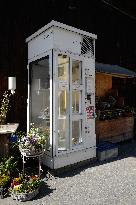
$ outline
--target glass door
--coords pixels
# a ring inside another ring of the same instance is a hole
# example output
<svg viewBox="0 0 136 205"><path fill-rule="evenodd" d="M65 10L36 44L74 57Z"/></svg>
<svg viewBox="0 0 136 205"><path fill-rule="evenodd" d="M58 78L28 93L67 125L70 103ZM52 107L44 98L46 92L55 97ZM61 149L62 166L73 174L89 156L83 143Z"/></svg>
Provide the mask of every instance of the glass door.
<svg viewBox="0 0 136 205"><path fill-rule="evenodd" d="M74 148L78 146L76 145L81 145L83 141L82 137L83 135L83 104L83 86L82 67L82 63L81 61L72 59L66 55L59 54L58 57L58 89L58 120L57 125L58 123L57 129L58 127L58 151L75 149Z"/></svg>
<svg viewBox="0 0 136 205"><path fill-rule="evenodd" d="M71 115L72 133L71 131L72 139L72 147L77 146L75 145L80 145L83 141L82 137L83 135L82 131L83 125L83 90L82 67L82 62L78 60L72 60L72 80L70 88L71 92L72 104L72 111Z"/></svg>
<svg viewBox="0 0 136 205"><path fill-rule="evenodd" d="M69 131L69 64L69 57L68 57L65 55L58 55L58 150L66 150L69 148L69 144L68 140L69 136L68 129Z"/></svg>
<svg viewBox="0 0 136 205"><path fill-rule="evenodd" d="M34 123L35 126L40 128L44 131L48 131L50 134L52 131L52 124L51 120L52 110L52 99L51 92L52 82L51 69L49 55L47 55L47 56L41 59L35 61L30 64L30 83L30 97L29 95L30 100L29 111L29 121L30 123ZM49 137L48 142L51 146L51 140Z"/></svg>

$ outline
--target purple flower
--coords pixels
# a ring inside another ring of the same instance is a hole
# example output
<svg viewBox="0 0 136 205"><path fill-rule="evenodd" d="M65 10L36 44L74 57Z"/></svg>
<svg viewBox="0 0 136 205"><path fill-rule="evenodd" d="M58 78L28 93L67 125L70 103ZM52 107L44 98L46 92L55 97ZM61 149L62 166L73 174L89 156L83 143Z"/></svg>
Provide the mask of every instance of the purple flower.
<svg viewBox="0 0 136 205"><path fill-rule="evenodd" d="M34 138L30 140L30 142L33 146L36 142L36 141Z"/></svg>

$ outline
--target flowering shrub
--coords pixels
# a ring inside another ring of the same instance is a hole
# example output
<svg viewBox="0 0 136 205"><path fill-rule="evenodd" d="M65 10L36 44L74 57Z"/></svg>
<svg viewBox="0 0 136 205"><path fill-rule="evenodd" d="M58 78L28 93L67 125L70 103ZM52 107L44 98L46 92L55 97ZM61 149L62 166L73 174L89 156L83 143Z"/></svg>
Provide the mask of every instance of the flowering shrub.
<svg viewBox="0 0 136 205"><path fill-rule="evenodd" d="M10 177L6 175L2 175L2 177L0 174L0 187L3 186L4 187L9 183L10 179Z"/></svg>
<svg viewBox="0 0 136 205"><path fill-rule="evenodd" d="M43 132L40 128L36 128L33 123L31 126L31 128L27 135L26 134L22 134L20 135L19 144L20 151L27 150L31 150L29 151L36 153L34 152L38 152L44 150L46 146L47 139L49 136L49 130L47 129L44 131Z"/></svg>
<svg viewBox="0 0 136 205"><path fill-rule="evenodd" d="M4 196L7 192L9 187L10 187L11 178L13 177L17 170L17 163L14 159L13 157L8 157L10 158L3 158L0 164L0 194L3 199Z"/></svg>
<svg viewBox="0 0 136 205"><path fill-rule="evenodd" d="M8 158L3 160L0 164L0 176L6 176L4 175L9 176L13 176L15 171L17 171L17 161L15 161L14 156L13 158L12 156Z"/></svg>
<svg viewBox="0 0 136 205"><path fill-rule="evenodd" d="M8 91L5 91L3 95L3 98L1 103L0 112L0 124L4 124L6 120L6 118L9 108L9 101L11 94L10 95Z"/></svg>
<svg viewBox="0 0 136 205"><path fill-rule="evenodd" d="M23 175L19 177L14 179L13 180L11 184L10 190L9 188L10 193L14 194L25 193L29 193L35 190L40 187L40 186L42 182L39 177L35 175L36 176L26 176L28 175L24 176Z"/></svg>

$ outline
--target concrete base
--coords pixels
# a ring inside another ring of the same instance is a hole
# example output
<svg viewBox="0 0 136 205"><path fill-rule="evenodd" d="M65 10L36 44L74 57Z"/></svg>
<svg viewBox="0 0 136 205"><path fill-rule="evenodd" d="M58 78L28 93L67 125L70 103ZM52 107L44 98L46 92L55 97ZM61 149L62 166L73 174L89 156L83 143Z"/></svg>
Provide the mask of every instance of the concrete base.
<svg viewBox="0 0 136 205"><path fill-rule="evenodd" d="M69 166L73 164L87 160L89 160L96 157L96 147L93 147L89 148L80 150L76 150L72 151L73 152L59 154L59 155L52 158L52 157L45 154L42 161L44 165L45 165L50 168L55 170L63 167Z"/></svg>
<svg viewBox="0 0 136 205"><path fill-rule="evenodd" d="M114 158L118 156L118 148L116 147L117 148L113 148L108 150L98 151L98 152L97 156L99 161L103 161L108 160Z"/></svg>
<svg viewBox="0 0 136 205"><path fill-rule="evenodd" d="M46 166L45 167L46 172L47 170L48 177L53 176L58 176L62 174L64 174L68 172L75 171L85 168L87 166L91 166L92 164L92 166L97 162L97 158L95 157L96 158L92 158L87 160L81 161L77 163L69 165L66 166L61 168L55 169L51 169Z"/></svg>

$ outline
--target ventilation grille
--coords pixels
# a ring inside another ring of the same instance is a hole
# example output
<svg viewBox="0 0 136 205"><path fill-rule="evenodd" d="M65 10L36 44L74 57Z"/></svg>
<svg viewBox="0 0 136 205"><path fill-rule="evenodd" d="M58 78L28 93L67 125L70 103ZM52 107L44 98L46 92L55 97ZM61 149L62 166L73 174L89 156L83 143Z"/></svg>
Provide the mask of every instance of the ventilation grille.
<svg viewBox="0 0 136 205"><path fill-rule="evenodd" d="M94 57L94 42L92 38L91 37L83 36L83 40L81 44L81 53L82 55L86 55L90 57L90 56L93 57Z"/></svg>

